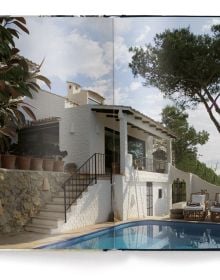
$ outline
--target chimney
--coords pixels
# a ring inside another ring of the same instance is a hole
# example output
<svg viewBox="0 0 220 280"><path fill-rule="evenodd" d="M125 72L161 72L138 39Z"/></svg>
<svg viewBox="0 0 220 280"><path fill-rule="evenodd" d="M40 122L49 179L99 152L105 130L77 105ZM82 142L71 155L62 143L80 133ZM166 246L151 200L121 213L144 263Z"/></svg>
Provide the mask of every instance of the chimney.
<svg viewBox="0 0 220 280"><path fill-rule="evenodd" d="M72 82L67 81L67 97L70 101L71 100L73 95L79 93L80 93L81 89L81 86L79 84Z"/></svg>

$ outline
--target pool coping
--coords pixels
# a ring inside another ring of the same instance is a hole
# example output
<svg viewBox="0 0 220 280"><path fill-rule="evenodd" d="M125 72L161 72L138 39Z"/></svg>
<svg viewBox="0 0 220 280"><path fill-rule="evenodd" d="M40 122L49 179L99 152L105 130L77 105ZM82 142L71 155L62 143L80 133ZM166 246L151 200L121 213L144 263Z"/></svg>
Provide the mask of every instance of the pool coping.
<svg viewBox="0 0 220 280"><path fill-rule="evenodd" d="M191 221L179 219L170 219L169 216L165 216L161 217L152 216L148 218L136 218L130 219L123 221L108 222L92 225L86 226L78 229L55 235L48 234L47 236L39 233L35 234L38 239L28 242L18 243L12 244L0 245L0 250L19 250L17 251L24 250L42 250L41 247L55 243L60 242L64 242L72 238L80 237L88 234L95 233L99 231L107 229L118 225L122 225L128 223L142 221L165 221L181 223L198 223L207 224L220 225L219 223L215 223L208 220L202 221ZM52 250L50 249L44 248L44 250ZM54 250L63 250L61 249L51 249ZM24 231L24 236L26 233Z"/></svg>

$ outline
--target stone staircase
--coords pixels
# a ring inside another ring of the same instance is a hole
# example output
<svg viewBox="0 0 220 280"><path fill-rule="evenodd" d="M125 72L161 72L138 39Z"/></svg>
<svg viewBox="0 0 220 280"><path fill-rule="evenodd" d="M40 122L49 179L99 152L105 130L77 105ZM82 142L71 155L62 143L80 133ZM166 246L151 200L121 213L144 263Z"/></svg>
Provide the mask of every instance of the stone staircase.
<svg viewBox="0 0 220 280"><path fill-rule="evenodd" d="M68 180L65 181L62 187L58 193L52 195L52 200L44 205L39 211L38 215L34 216L29 224L25 228L26 231L29 231L47 234L58 233L68 228L72 228L77 225L73 223L82 218L82 214L73 214L79 212L80 206L82 203L83 197L86 197L85 193L89 190L91 195L90 200L92 199L94 203L93 208L96 208L95 201L94 199L95 195L101 196L102 190L102 184L97 184L98 179L108 179L110 185L111 177L111 172L106 172L105 167L105 160L108 160L104 154L95 153L78 169L74 175L70 176ZM85 224L88 224L89 222L94 223L94 220L88 218L91 211L90 207L87 213L84 218L86 220ZM84 200L84 203L88 205L88 202ZM93 193L97 188L97 193ZM100 216L100 213L95 213L99 216ZM86 208L89 206L85 204ZM81 220L80 225L83 224ZM80 204L78 207L78 203Z"/></svg>
<svg viewBox="0 0 220 280"><path fill-rule="evenodd" d="M52 196L52 200L44 205L40 210L38 214L32 217L31 221L25 228L26 231L36 232L40 233L49 234L54 232L60 226L64 223L64 216L65 212L64 203L64 191L62 190ZM77 205L77 200L82 197L83 193L87 192L88 184L87 184L84 176L81 180L77 179L75 183L73 178L73 186L66 186L66 192L67 198L69 197L73 198L74 203L73 201L72 205ZM71 210L69 208L69 213Z"/></svg>

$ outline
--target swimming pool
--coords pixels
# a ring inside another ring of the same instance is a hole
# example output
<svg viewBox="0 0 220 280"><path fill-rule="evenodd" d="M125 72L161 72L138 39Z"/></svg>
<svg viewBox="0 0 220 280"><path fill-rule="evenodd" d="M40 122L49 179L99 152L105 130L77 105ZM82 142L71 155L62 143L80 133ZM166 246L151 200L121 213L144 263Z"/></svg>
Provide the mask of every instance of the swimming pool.
<svg viewBox="0 0 220 280"><path fill-rule="evenodd" d="M202 223L176 222L166 221L148 221L144 221L130 222L115 226L78 237L37 248L40 249L94 249L109 250L113 249L124 250L220 250L220 225L216 224Z"/></svg>

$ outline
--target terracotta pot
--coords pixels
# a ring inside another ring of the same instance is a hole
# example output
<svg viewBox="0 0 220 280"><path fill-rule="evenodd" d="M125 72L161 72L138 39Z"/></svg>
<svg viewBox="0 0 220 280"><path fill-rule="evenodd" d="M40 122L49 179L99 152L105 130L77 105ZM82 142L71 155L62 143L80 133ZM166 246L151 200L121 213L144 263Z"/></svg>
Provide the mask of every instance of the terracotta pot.
<svg viewBox="0 0 220 280"><path fill-rule="evenodd" d="M16 164L18 168L19 169L24 170L28 170L30 169L31 161L31 157L25 156L18 156L16 160Z"/></svg>
<svg viewBox="0 0 220 280"><path fill-rule="evenodd" d="M46 171L53 171L54 165L54 161L56 160L52 159L43 159L43 170Z"/></svg>
<svg viewBox="0 0 220 280"><path fill-rule="evenodd" d="M16 157L15 155L1 155L1 166L2 168L11 169L15 169L15 165Z"/></svg>
<svg viewBox="0 0 220 280"><path fill-rule="evenodd" d="M59 172L63 172L64 170L64 161L60 160L56 160L55 162L54 160L54 164L53 171Z"/></svg>
<svg viewBox="0 0 220 280"><path fill-rule="evenodd" d="M30 169L32 170L36 170L41 171L43 170L42 164L43 166L43 159L41 158L32 158L31 161L31 165Z"/></svg>

